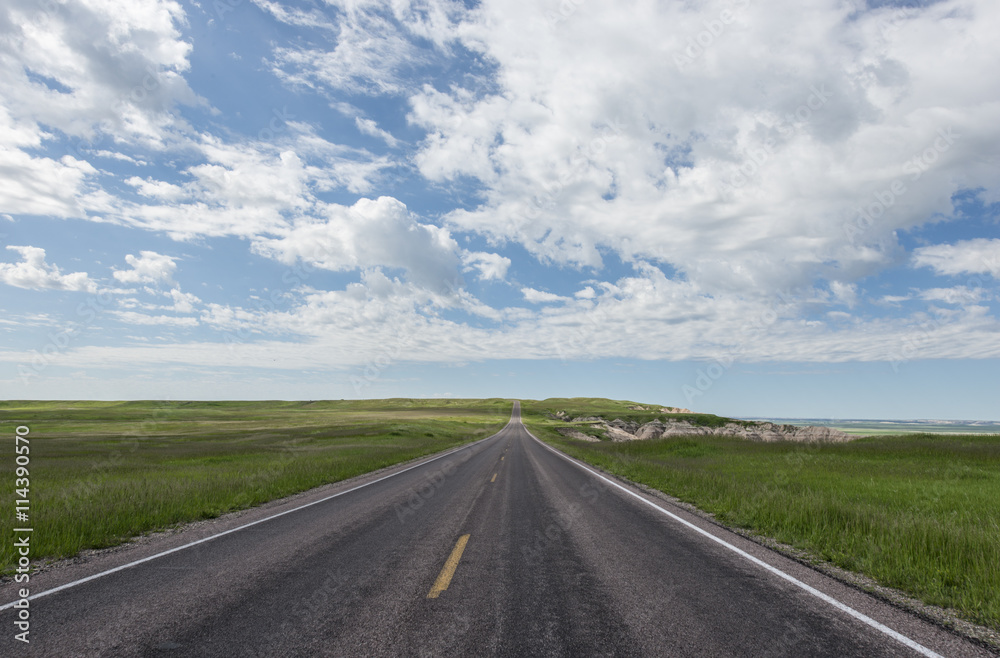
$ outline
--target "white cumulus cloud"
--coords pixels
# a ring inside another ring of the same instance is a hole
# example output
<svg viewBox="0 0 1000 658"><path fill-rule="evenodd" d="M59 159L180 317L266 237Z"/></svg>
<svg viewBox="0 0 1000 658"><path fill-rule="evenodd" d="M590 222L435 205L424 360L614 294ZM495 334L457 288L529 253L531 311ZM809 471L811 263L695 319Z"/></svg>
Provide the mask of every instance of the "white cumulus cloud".
<svg viewBox="0 0 1000 658"><path fill-rule="evenodd" d="M953 195L966 190L983 190L984 198L994 198L1000 189L1000 127L995 90L981 83L992 76L1000 44L991 34L1000 20L1000 10L994 0L945 0L919 7L859 9L857 4L815 0L799 3L734 3L724 0L689 3L586 3L551 21L552 7L523 0L482 2L461 25L463 43L496 64L495 87L427 85L411 97L410 122L428 133L414 159L422 174L436 183L472 177L485 188L485 203L452 211L447 218L455 228L520 242L543 262L600 267L608 249L627 262L642 260L665 264L708 290L758 295L828 280L848 285L896 262L900 248L895 234L923 224L935 215L954 216ZM697 49L690 46L726 9L734 17Z"/></svg>
<svg viewBox="0 0 1000 658"><path fill-rule="evenodd" d="M301 260L329 270L342 271L380 267L403 269L412 281L439 291L457 282L456 277L460 263L457 244L446 229L418 222L403 203L391 197L362 198L352 206L329 204L323 207L323 220L303 221L289 229L278 231L280 237L259 239L253 244L256 252L288 264Z"/></svg>
<svg viewBox="0 0 1000 658"><path fill-rule="evenodd" d="M95 292L97 288L96 284L85 271L63 274L57 266L47 263L45 249L31 246L8 246L7 249L17 252L23 259L18 263L0 263L0 282L16 287L35 290L47 289L76 291Z"/></svg>
<svg viewBox="0 0 1000 658"><path fill-rule="evenodd" d="M498 254L485 252L466 252L462 257L462 261L465 266L464 271L470 271L477 270L479 273L479 278L483 280L502 280L506 278L507 272L512 262L510 258L505 257Z"/></svg>
<svg viewBox="0 0 1000 658"><path fill-rule="evenodd" d="M126 263L133 269L123 270L114 270L113 277L124 284L155 284L163 282L171 282L173 275L176 270L176 258L151 251L141 251L138 257L131 254L125 256Z"/></svg>

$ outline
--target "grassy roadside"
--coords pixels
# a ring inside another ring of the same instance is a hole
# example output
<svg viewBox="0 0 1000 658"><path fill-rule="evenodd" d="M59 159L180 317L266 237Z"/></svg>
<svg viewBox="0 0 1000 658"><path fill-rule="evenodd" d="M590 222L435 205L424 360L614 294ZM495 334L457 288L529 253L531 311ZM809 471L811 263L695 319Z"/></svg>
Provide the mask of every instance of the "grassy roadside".
<svg viewBox="0 0 1000 658"><path fill-rule="evenodd" d="M14 480L14 429L18 424L30 427L32 559L69 557L84 549L112 546L140 534L185 522L209 518L446 449L495 433L508 421L512 404L504 400L394 400L294 402L0 402L0 425L5 459L1 470L9 488L4 498L12 503ZM0 545L0 574L11 573L16 558L10 541ZM0 536L10 537L14 521L12 513L0 515Z"/></svg>
<svg viewBox="0 0 1000 658"><path fill-rule="evenodd" d="M591 415L598 405L586 400L576 408L572 400L522 403L523 420L535 435L571 455L624 478L651 486L711 513L728 526L744 528L807 551L838 566L870 576L883 585L902 590L926 602L955 610L969 621L1000 630L1000 436L911 435L872 437L841 444L757 443L727 437L701 436L618 443L606 441L590 443L561 436L555 429L568 424L545 416L554 406L574 416Z"/></svg>

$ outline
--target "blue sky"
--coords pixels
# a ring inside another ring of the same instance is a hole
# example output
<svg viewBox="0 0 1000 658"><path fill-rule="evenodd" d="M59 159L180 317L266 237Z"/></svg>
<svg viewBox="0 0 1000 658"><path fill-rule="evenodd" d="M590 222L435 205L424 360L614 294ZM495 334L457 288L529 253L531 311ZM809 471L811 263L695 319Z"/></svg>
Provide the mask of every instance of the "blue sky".
<svg viewBox="0 0 1000 658"><path fill-rule="evenodd" d="M0 396L7 398L309 399L402 396L606 396L743 416L997 419L1000 384L1000 97L994 84L1000 9L993 0L887 3L713 1L648 3L409 0L218 1L9 0L0 11Z"/></svg>

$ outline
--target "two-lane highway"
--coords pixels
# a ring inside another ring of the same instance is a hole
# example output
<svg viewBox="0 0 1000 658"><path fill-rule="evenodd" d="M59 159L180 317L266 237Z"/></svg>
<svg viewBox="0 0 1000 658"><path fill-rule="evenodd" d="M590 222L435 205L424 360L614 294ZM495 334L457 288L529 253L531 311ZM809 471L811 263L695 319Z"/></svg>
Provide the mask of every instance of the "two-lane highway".
<svg viewBox="0 0 1000 658"><path fill-rule="evenodd" d="M498 434L442 456L335 486L250 513L208 533L197 529L32 578L34 594L64 588L31 600L31 645L14 641L16 584L2 586L0 655L71 656L765 656L822 656L991 655L986 651L637 490L605 478L535 440L522 425L517 402L509 424Z"/></svg>

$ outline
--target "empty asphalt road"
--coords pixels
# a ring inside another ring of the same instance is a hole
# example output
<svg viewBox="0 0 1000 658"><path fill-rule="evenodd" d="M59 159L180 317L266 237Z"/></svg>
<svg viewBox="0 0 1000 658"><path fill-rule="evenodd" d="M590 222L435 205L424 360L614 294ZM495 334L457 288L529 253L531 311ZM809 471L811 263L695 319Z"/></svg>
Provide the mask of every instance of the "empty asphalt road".
<svg viewBox="0 0 1000 658"><path fill-rule="evenodd" d="M517 403L510 422L499 434L448 454L324 488L217 522L205 524L34 576L32 594L69 586L30 601L31 643L15 641L17 609L0 610L1 656L835 656L990 655L985 650L641 492L605 479L538 442L523 428ZM17 584L3 584L1 604L16 601Z"/></svg>

